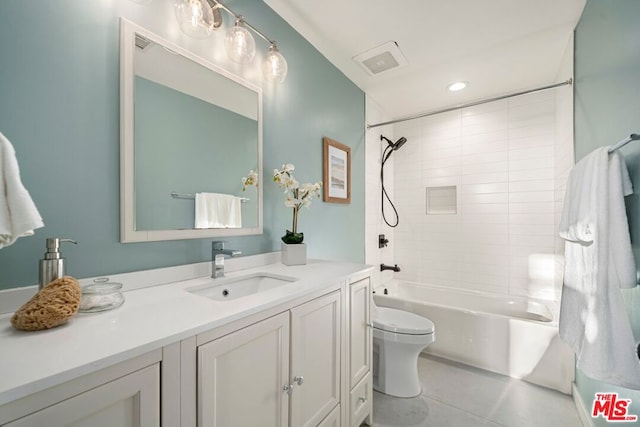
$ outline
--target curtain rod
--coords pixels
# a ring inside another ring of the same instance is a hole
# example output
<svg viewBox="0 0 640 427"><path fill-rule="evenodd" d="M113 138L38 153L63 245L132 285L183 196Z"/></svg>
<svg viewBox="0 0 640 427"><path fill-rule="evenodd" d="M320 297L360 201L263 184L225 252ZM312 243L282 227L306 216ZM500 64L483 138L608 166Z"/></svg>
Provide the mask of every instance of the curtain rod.
<svg viewBox="0 0 640 427"><path fill-rule="evenodd" d="M516 96L522 95L572 84L572 78L568 79L568 80L558 83L546 86L510 94L458 105L438 110L400 118L385 122L378 123L371 125L366 125L367 129L370 129L381 126L425 117L464 108L475 106L486 103L500 100Z"/></svg>

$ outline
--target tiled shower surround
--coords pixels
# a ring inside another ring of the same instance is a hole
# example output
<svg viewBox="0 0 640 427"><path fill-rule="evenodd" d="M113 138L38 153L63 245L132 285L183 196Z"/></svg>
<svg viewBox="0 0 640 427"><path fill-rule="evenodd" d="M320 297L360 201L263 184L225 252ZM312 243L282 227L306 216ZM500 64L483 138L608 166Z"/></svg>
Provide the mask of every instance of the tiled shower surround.
<svg viewBox="0 0 640 427"><path fill-rule="evenodd" d="M561 268L562 245L557 243L556 230L567 173L573 160L571 116L565 117L572 95L570 87L561 87L395 124L392 131L396 138L403 136L409 140L393 157L392 197L400 214L399 226L394 230L393 254L402 271L394 277L418 282L492 293L558 300L560 289L557 270ZM427 214L427 188L455 186L457 213Z"/></svg>

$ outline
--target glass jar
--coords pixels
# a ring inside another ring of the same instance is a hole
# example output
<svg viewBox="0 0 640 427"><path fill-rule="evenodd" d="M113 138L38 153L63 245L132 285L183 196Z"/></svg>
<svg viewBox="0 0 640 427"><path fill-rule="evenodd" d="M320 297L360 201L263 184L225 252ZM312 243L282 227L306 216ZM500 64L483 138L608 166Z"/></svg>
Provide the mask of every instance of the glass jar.
<svg viewBox="0 0 640 427"><path fill-rule="evenodd" d="M120 306L124 303L124 296L121 291L122 283L110 282L108 278L96 278L93 283L82 288L82 294L79 312L96 312L114 309Z"/></svg>

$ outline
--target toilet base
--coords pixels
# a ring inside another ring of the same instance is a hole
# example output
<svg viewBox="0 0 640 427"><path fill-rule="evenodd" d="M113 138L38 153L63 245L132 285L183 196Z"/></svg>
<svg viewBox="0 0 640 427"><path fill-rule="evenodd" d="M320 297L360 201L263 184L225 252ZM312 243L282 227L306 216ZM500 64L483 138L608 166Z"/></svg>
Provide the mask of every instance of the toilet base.
<svg viewBox="0 0 640 427"><path fill-rule="evenodd" d="M408 398L419 396L422 390L419 379L417 363L419 354L427 345L423 344L389 343L374 338L373 347L374 356L373 359L373 389L384 394L395 397Z"/></svg>

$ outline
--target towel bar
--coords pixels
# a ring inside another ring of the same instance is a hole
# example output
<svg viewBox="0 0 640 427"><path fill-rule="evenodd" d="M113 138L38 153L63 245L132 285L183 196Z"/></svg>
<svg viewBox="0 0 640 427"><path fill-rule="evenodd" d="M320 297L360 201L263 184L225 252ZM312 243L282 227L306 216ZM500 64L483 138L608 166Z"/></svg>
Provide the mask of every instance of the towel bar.
<svg viewBox="0 0 640 427"><path fill-rule="evenodd" d="M174 191L174 192L170 193L173 198L186 199L195 199L195 194L185 193L187 194L180 194ZM251 199L244 197L239 197L239 198L243 204Z"/></svg>
<svg viewBox="0 0 640 427"><path fill-rule="evenodd" d="M624 146L630 142L636 140L640 140L640 135L633 133L635 134L633 134L617 143L608 150L608 153L611 153L620 148Z"/></svg>

